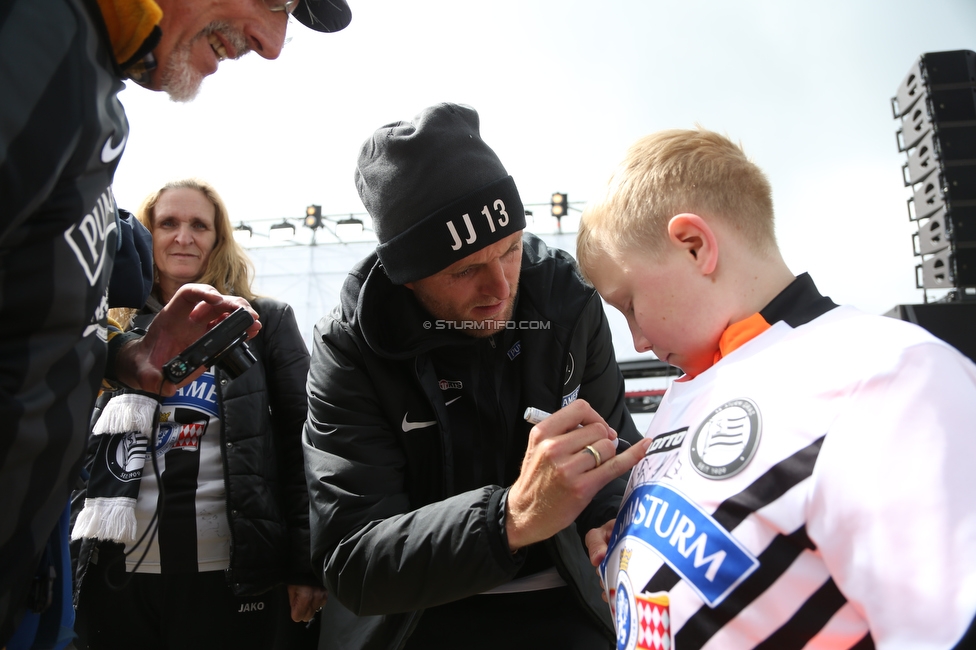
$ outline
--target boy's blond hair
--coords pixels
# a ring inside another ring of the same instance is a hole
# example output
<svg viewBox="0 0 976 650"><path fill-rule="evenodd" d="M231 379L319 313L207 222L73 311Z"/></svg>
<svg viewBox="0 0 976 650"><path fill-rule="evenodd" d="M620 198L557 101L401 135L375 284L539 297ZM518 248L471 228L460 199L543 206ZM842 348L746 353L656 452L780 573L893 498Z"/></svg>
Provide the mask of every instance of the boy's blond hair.
<svg viewBox="0 0 976 650"><path fill-rule="evenodd" d="M601 254L619 254L629 250L637 250L654 255L663 251L667 238L667 225L673 216L683 213L693 213L708 219L718 218L741 234L744 241L753 245L761 255L776 249L771 188L763 172L747 158L741 147L720 134L700 128L692 130L665 130L643 137L630 147L625 158L609 179L605 196L585 209L581 220L577 241L577 256L582 272L598 263Z"/></svg>

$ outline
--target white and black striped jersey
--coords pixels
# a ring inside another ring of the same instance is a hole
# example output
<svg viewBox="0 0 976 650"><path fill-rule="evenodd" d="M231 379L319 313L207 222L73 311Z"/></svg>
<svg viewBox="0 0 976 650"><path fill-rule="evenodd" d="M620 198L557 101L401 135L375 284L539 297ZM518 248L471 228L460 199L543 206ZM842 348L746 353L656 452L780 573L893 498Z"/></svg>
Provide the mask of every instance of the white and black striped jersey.
<svg viewBox="0 0 976 650"><path fill-rule="evenodd" d="M0 4L0 241L0 487L4 504L0 511L0 646L12 630L12 614L25 606L25 595L47 539L64 510L79 473L95 396L104 370L106 351L106 293L117 243L116 208L110 185L128 134L127 120L116 95L123 87L96 3L79 0L8 0Z"/></svg>
<svg viewBox="0 0 976 650"><path fill-rule="evenodd" d="M646 456L633 470L602 569L617 628L619 648L715 649L940 649L973 647L976 606L976 492L972 468L976 453L976 366L953 348L912 324L832 305L803 274L760 313L729 328L722 340L722 358L700 376L675 382L667 392L647 434L655 440Z"/></svg>
<svg viewBox="0 0 976 650"><path fill-rule="evenodd" d="M193 573L228 569L231 540L223 459L221 453L221 423L214 375L211 369L162 403L155 449L156 465L163 487L161 504L159 498L160 492L151 457L147 456L136 504L138 535L146 531L153 516L157 515L159 524L152 542L147 549L146 542L134 549L127 546L127 570L148 573Z"/></svg>

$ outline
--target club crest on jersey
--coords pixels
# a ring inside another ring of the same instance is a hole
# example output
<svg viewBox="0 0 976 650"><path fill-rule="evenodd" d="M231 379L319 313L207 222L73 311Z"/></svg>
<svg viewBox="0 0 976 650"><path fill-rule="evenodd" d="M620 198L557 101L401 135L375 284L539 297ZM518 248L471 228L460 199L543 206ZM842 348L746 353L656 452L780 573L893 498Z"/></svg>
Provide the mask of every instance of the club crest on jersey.
<svg viewBox="0 0 976 650"><path fill-rule="evenodd" d="M161 423L159 429L159 436L155 450L156 457L162 456L172 449L181 449L187 451L198 451L201 437L206 433L208 423L204 420L199 422L183 423L176 422L166 423Z"/></svg>
<svg viewBox="0 0 976 650"><path fill-rule="evenodd" d="M650 593L635 593L625 571L620 571L618 578L614 607L617 638L617 650L670 650L673 646L670 630L669 596L666 592Z"/></svg>
<svg viewBox="0 0 976 650"><path fill-rule="evenodd" d="M695 432L690 445L691 464L700 475L712 479L724 479L736 475L750 462L759 444L762 430L762 419L757 406L749 399L737 399L728 402L714 410L702 423Z"/></svg>

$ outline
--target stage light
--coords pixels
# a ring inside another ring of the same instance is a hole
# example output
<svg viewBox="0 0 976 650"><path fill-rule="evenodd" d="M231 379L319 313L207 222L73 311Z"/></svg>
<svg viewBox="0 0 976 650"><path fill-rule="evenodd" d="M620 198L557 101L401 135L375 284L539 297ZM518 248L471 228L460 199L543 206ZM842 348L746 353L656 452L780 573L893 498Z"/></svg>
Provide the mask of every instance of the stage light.
<svg viewBox="0 0 976 650"><path fill-rule="evenodd" d="M358 231L358 233L362 233L364 229L364 224L362 220L350 214L349 217L340 219L336 222L335 235L340 241L344 241L345 238L357 234L353 231Z"/></svg>
<svg viewBox="0 0 976 650"><path fill-rule="evenodd" d="M286 220L283 220L281 223L270 226L269 239L272 241L281 241L293 238L295 234L295 227Z"/></svg>
<svg viewBox="0 0 976 650"><path fill-rule="evenodd" d="M337 226L343 226L358 225L361 231L364 226L363 221L350 215L350 217L341 219L337 222Z"/></svg>
<svg viewBox="0 0 976 650"><path fill-rule="evenodd" d="M569 206L567 193L553 193L551 199L551 215L558 220L567 215Z"/></svg>
<svg viewBox="0 0 976 650"><path fill-rule="evenodd" d="M250 240L253 234L253 228L241 222L233 231L233 235L235 240L240 243L244 243Z"/></svg>
<svg viewBox="0 0 976 650"><path fill-rule="evenodd" d="M318 229L322 224L322 210L320 205L309 205L306 210L305 226L313 230Z"/></svg>

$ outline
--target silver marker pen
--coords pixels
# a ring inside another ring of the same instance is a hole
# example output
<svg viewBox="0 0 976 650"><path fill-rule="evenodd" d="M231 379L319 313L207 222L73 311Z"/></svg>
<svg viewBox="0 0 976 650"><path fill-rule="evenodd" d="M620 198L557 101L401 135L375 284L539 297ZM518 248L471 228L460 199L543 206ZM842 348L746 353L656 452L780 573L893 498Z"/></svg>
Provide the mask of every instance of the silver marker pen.
<svg viewBox="0 0 976 650"><path fill-rule="evenodd" d="M551 413L545 411L534 407L528 407L525 411L523 416L526 421L532 424L538 424L551 415ZM619 437L612 440L614 447L617 448L620 441ZM629 443L625 442L625 448L629 447Z"/></svg>

